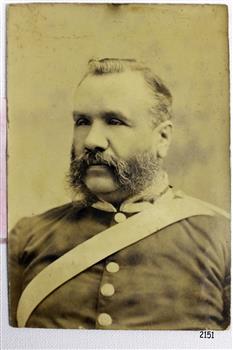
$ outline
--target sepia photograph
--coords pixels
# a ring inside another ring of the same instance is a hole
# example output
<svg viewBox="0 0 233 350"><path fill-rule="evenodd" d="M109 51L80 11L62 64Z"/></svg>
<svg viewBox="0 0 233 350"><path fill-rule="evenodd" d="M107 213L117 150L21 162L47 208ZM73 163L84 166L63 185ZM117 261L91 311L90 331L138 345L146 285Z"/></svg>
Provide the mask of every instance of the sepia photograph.
<svg viewBox="0 0 233 350"><path fill-rule="evenodd" d="M227 5L169 4L125 4L30 3L8 5L6 10L7 66L7 139L8 244L7 255L9 326L19 328L32 328L94 330L202 331L203 337L214 338L214 332L230 329L230 262L231 258L230 217L230 113L228 9Z"/></svg>

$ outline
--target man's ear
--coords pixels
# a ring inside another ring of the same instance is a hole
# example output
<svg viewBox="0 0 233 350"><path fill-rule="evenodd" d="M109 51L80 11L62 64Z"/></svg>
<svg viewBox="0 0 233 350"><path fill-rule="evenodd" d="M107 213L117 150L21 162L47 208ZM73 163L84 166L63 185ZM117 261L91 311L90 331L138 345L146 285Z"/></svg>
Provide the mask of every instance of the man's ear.
<svg viewBox="0 0 233 350"><path fill-rule="evenodd" d="M172 137L172 123L169 119L169 121L166 121L158 125L155 129L156 135L157 133L155 140L157 140L157 145L155 145L157 150L157 154L158 158L162 158L166 157L171 141Z"/></svg>

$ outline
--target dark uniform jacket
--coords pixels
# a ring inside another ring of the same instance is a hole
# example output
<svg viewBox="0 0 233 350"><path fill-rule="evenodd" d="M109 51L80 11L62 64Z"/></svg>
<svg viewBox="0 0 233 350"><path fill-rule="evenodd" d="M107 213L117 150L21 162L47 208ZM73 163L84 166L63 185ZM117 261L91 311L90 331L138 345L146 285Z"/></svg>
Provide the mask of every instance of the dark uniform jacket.
<svg viewBox="0 0 233 350"><path fill-rule="evenodd" d="M195 216L175 223L146 238L123 249L99 262L65 283L44 299L33 312L27 322L25 327L107 329L175 330L190 329L225 329L229 323L230 252L229 223L223 216ZM119 217L116 212L101 210L96 206L76 205L71 203L51 210L37 216L22 219L11 232L9 238L9 270L10 324L17 327L16 314L17 305L22 291L35 276L48 265L79 244L115 224ZM125 213L122 217L129 217L135 213Z"/></svg>

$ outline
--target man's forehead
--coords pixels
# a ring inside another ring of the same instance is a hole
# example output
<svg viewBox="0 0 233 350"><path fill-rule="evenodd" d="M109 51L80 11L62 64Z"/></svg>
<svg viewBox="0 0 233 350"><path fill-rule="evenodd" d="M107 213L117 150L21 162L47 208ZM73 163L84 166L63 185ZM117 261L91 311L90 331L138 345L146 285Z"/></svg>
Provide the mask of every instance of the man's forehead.
<svg viewBox="0 0 233 350"><path fill-rule="evenodd" d="M147 106L151 105L153 97L153 93L146 83L142 74L138 71L128 71L120 73L111 73L100 75L88 75L77 89L75 95L75 106L84 107L88 104L92 103L96 106L101 103L112 105L134 105L138 103L142 106Z"/></svg>

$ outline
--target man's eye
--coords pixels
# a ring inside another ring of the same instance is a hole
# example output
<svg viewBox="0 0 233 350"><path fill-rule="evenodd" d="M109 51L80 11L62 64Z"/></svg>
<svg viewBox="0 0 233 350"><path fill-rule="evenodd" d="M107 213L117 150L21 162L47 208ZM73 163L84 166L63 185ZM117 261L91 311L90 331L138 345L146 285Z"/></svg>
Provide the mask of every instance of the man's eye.
<svg viewBox="0 0 233 350"><path fill-rule="evenodd" d="M116 118L111 118L108 120L108 124L111 125L124 125L126 124L122 121Z"/></svg>
<svg viewBox="0 0 233 350"><path fill-rule="evenodd" d="M77 119L75 123L76 126L89 125L90 125L90 121L86 118L82 117L82 118Z"/></svg>

